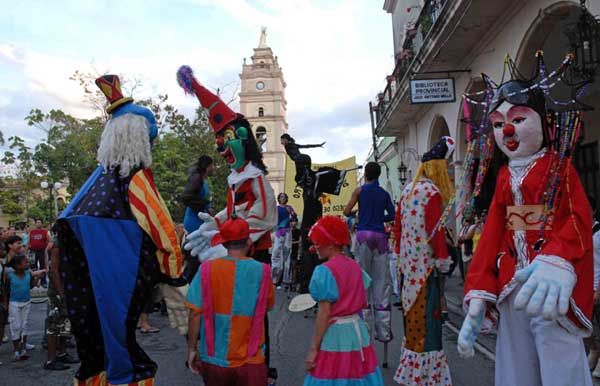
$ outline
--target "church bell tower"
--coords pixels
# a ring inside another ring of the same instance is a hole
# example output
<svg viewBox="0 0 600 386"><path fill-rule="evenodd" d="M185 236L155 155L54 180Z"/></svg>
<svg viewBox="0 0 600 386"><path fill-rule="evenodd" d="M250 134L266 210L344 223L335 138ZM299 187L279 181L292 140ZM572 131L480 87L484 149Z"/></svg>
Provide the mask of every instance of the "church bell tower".
<svg viewBox="0 0 600 386"><path fill-rule="evenodd" d="M284 80L282 70L278 63L277 56L273 56L273 51L267 44L266 40L267 36L265 27L262 27L259 44L251 58L251 63L247 64L245 59L241 73L240 111L251 124L256 137L263 150L263 158L268 170L267 180L270 182L276 196L284 190L284 182L286 155L285 150L280 143L280 136L287 132L285 90L286 84Z"/></svg>

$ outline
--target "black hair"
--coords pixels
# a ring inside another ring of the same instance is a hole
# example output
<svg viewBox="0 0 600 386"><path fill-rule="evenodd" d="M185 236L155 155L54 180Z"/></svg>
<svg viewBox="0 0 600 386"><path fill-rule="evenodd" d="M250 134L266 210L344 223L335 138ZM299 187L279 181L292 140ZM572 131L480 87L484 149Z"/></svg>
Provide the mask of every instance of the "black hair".
<svg viewBox="0 0 600 386"><path fill-rule="evenodd" d="M14 256L13 256L11 260L9 265L14 269L16 266L20 264L28 258L23 254L18 254Z"/></svg>
<svg viewBox="0 0 600 386"><path fill-rule="evenodd" d="M247 239L243 239L245 240L234 240L223 243L223 246L227 249L242 249L247 246Z"/></svg>
<svg viewBox="0 0 600 386"><path fill-rule="evenodd" d="M19 236L15 236L17 235L9 237L4 243L5 243L5 249L7 253L9 251L9 247L10 245L18 242L22 242L22 238Z"/></svg>
<svg viewBox="0 0 600 386"><path fill-rule="evenodd" d="M231 124L236 128L243 127L247 128L248 136L245 141L245 155L246 159L259 169L266 175L268 174L267 168L263 161L263 157L262 152L257 142L250 124L245 118L239 117Z"/></svg>
<svg viewBox="0 0 600 386"><path fill-rule="evenodd" d="M281 135L280 139L286 139L291 142L295 142L294 138L289 135L290 134L284 133L285 134Z"/></svg>
<svg viewBox="0 0 600 386"><path fill-rule="evenodd" d="M377 180L379 177L381 173L381 168L379 164L375 162L368 162L365 167L365 177L366 181L370 181Z"/></svg>
<svg viewBox="0 0 600 386"><path fill-rule="evenodd" d="M214 162L212 158L207 155L203 155L198 158L198 159L193 170L193 171L202 174L200 175L205 175L207 168Z"/></svg>

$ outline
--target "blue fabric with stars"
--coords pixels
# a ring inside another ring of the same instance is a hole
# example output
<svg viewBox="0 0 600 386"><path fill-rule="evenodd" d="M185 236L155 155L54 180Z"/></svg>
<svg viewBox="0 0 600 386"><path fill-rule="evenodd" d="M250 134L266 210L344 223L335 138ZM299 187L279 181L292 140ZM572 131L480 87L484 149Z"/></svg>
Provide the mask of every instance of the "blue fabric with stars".
<svg viewBox="0 0 600 386"><path fill-rule="evenodd" d="M131 177L139 170L133 170L127 178L120 177L118 168L106 171L98 167L59 218L60 229L58 234L61 247L61 275L65 284L67 306L77 344L81 365L75 377L83 382L105 370L110 384L126 384L152 377L156 370L156 365L140 348L135 339L135 328L141 312L154 287L158 281L159 272L155 246L150 238L138 225L131 211L128 190Z"/></svg>

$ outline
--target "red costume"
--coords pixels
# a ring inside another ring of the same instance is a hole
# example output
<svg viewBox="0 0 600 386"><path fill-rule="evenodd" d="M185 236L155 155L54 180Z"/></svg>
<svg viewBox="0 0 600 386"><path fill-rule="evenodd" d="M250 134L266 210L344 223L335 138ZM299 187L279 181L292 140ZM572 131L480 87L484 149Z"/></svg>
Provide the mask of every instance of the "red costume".
<svg viewBox="0 0 600 386"><path fill-rule="evenodd" d="M563 317L558 319L559 323L571 332L583 335L591 332L592 325L590 320L593 304L593 292L589 290L592 286L593 277L592 238L592 211L577 173L573 165L569 163L562 175L561 192L551 228L546 230L544 236L545 241L537 252L534 247L540 241L539 224L530 222L530 218L525 220L531 228L526 231L525 252L529 262L533 261L538 254L560 256L572 264L578 279L572 294L568 318ZM519 259L514 239L515 231L507 229L518 214L507 217L507 208L516 204L512 193L516 187L511 182L511 176L507 165L500 170L497 180L494 195L480 240L469 269L465 290L465 304L474 298L485 299L489 305L502 302L517 285L513 278ZM522 180L520 188L522 195L522 205L539 205L546 185L547 172L552 156L546 153L532 163ZM492 308L487 314L494 322L497 315Z"/></svg>

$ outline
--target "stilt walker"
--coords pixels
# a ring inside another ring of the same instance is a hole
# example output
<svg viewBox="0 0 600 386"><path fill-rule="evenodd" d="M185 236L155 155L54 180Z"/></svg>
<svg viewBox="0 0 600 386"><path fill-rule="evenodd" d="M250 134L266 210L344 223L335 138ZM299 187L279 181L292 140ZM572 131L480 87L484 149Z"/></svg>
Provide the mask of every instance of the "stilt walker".
<svg viewBox="0 0 600 386"><path fill-rule="evenodd" d="M229 165L231 172L228 177L229 188L227 206L213 217L203 212L197 214L204 222L199 229L188 235L188 242L184 248L191 250L192 255L197 256L204 260L226 256L227 252L222 245L211 247L209 242L219 229L219 225L224 223L235 212L238 217L243 219L250 225L250 238L254 243L251 257L270 266L271 260L268 249L272 247L271 233L277 222L277 214L275 197L272 189L266 178L267 169L262 160L262 154L249 124L243 115L234 112L225 103L199 83L195 78L190 67L181 66L177 74L178 82L185 92L197 96L201 105L208 111L210 124L215 132L217 149ZM265 314L266 365L270 365L270 344L268 318ZM277 378L277 370L269 367L269 378L273 379Z"/></svg>
<svg viewBox="0 0 600 386"><path fill-rule="evenodd" d="M440 272L447 272L451 264L451 259L448 253L444 232L439 227L442 217L443 206L448 203L453 191L452 184L448 174L448 159L454 150L455 144L453 138L445 136L431 150L423 155L420 166L412 183L406 186L398 204L395 223L395 235L399 243L399 260L400 270L403 274L402 303L404 314L404 326L405 334L400 362L394 380L402 386L450 386L452 382L446 356L442 347L442 321L440 305Z"/></svg>
<svg viewBox="0 0 600 386"><path fill-rule="evenodd" d="M181 276L182 259L174 225L165 204L156 188L150 167L152 163L151 144L158 134L154 116L148 108L134 104L132 98L123 97L117 75L104 75L95 82L110 101L107 111L111 116L105 125L98 152L99 167L86 182L58 219L61 260L60 268L65 290L67 307L81 362L75 381L75 386L98 385L114 385L153 386L157 366L136 342L136 326L143 308L157 283Z"/></svg>
<svg viewBox="0 0 600 386"><path fill-rule="evenodd" d="M466 96L471 103L481 103L485 109L485 119L492 127L482 126L480 132L481 143L495 139L495 143L509 161L501 168L495 183L495 191L483 231L466 279L464 305L468 312L459 335L458 350L463 356L472 356L476 335L497 325L495 380L497 386L525 386L592 385L582 337L590 334L592 328L593 282L592 213L586 194L571 160L581 125L581 105L577 100L557 101L551 94L551 87L560 82L572 59L568 56L557 71L547 73L542 54L538 52L537 75L531 80L520 80L511 60L506 61L512 79L497 86L484 77L488 84L484 99L475 100L476 96Z"/></svg>
<svg viewBox="0 0 600 386"><path fill-rule="evenodd" d="M367 291L367 304L362 314L370 328L374 328L374 338L384 343L384 360L382 366L387 369L387 343L392 340L393 336L391 329L391 306L392 284L389 262L389 237L385 230L385 223L393 221L395 216L394 206L389 193L379 186L378 179L381 173L381 167L375 162L370 162L366 165L364 174L366 182L354 191L344 210L344 215L353 217L357 214L353 209L358 202L358 216L355 257L363 270L372 278L373 284Z"/></svg>

